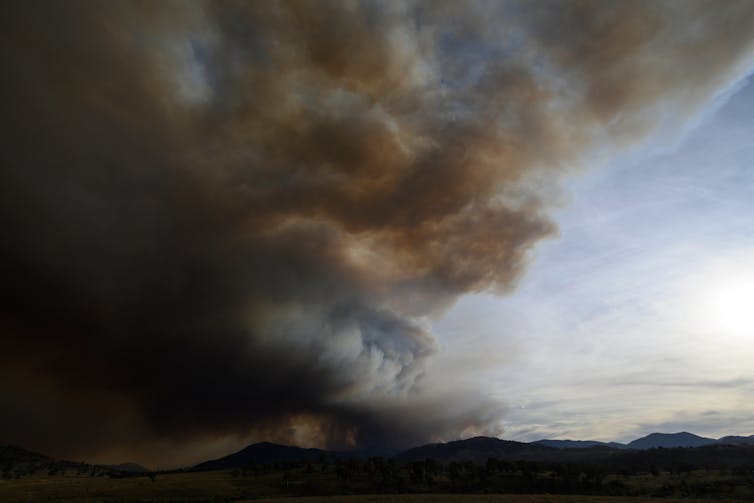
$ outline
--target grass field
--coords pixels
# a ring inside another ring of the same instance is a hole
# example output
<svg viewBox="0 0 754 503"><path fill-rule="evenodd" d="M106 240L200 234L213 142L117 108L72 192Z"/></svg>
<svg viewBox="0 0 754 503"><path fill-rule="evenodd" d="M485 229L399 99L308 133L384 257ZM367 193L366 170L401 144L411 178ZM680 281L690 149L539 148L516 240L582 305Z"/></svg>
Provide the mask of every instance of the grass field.
<svg viewBox="0 0 754 503"><path fill-rule="evenodd" d="M697 503L720 500L678 499L619 497L566 495L472 495L451 494L447 495L370 495L296 498L294 503L450 503L458 501L466 503L588 503ZM279 503L290 502L292 498L282 499L269 499L255 500L255 503Z"/></svg>
<svg viewBox="0 0 754 503"><path fill-rule="evenodd" d="M117 479L102 477L73 476L35 477L0 481L0 503L73 502L79 501L97 503L134 502L186 503L193 502L214 502L235 501L265 497L281 496L281 491L268 481L256 479L236 479L226 472L206 472L202 473L180 473L160 475L153 481L145 476Z"/></svg>
<svg viewBox="0 0 754 503"><path fill-rule="evenodd" d="M577 502L596 503L678 502L725 501L732 500L670 499L566 495L490 495L478 494L466 495L458 494L360 495L325 497L307 497L287 498L285 486L281 486L278 474L245 478L235 477L229 472L217 472L161 474L153 482L146 476L117 479L102 477L70 476L32 477L13 480L0 480L0 503L75 502L108 503L143 502L159 503L220 502L240 501L273 502L318 503L326 501L340 503L397 503L428 502L447 503L458 501L473 503L493 502L506 503L522 502L527 503L573 503Z"/></svg>

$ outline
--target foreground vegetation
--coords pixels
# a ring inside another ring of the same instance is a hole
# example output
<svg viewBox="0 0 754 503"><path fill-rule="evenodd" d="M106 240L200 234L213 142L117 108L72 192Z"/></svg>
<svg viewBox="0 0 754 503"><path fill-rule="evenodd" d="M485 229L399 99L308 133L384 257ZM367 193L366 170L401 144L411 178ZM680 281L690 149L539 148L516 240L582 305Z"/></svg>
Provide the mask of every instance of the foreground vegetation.
<svg viewBox="0 0 754 503"><path fill-rule="evenodd" d="M295 503L430 503L452 503L458 501L465 503L701 503L709 500L689 499L667 499L623 497L572 495L495 495L421 494L403 494L399 495L365 495L322 497L307 497L295 499ZM256 503L284 503L291 500L281 499L266 499L262 500L255 500Z"/></svg>
<svg viewBox="0 0 754 503"><path fill-rule="evenodd" d="M82 501L93 502L213 502L255 500L269 501L273 498L315 496L296 501L313 503L334 495L354 495L336 500L347 502L456 501L463 495L463 501L593 502L630 501L642 501L656 497L734 500L754 500L754 472L746 468L724 469L694 469L690 467L678 467L668 470L654 467L648 471L624 469L613 474L595 466L503 461L492 459L482 466L466 462L454 462L443 465L431 460L400 465L380 458L365 460L343 460L324 463L296 463L265 465L250 465L241 469L222 471L124 474L117 472L72 470L56 472L36 472L17 477L7 477L0 480L0 502Z"/></svg>
<svg viewBox="0 0 754 503"><path fill-rule="evenodd" d="M30 478L0 481L0 503L30 503L54 501L103 503L126 502L183 503L249 501L260 503L285 503L295 493L287 493L283 488L267 485L271 480L255 484L235 478L228 472L209 472L162 475L153 482L147 477L136 477L125 479L111 479L57 476L48 478ZM344 503L450 503L456 501L468 503L578 503L635 503L658 502L657 498L645 497L624 497L585 495L515 494L366 494L357 495L297 497L294 503L323 503L327 502ZM660 500L667 503L694 502L710 501L708 499L680 499L673 498Z"/></svg>

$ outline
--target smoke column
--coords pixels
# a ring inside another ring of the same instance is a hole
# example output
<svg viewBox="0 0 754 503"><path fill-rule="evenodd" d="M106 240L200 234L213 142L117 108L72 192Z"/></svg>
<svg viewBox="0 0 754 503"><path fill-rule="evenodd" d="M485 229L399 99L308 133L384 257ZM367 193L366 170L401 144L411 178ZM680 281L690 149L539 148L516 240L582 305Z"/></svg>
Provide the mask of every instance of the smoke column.
<svg viewBox="0 0 754 503"><path fill-rule="evenodd" d="M547 213L557 202L561 179L597 159L609 158L663 132L680 130L752 64L754 2L306 2L71 2L9 1L0 6L3 115L0 192L0 292L0 429L10 442L68 458L131 459L159 465L188 463L251 438L335 448L375 445L408 446L424 441L456 438L461 432L498 433L505 405L489 401L483 389L453 389L426 377L426 365L437 349L430 322L466 293L511 291L537 241L557 233Z"/></svg>

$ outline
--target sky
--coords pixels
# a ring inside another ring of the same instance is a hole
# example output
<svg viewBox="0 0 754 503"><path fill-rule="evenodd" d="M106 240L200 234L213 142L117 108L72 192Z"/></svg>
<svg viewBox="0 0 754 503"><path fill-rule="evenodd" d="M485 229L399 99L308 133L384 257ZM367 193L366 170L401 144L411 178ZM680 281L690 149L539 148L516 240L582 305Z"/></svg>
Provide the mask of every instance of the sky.
<svg viewBox="0 0 754 503"><path fill-rule="evenodd" d="M452 349L464 343L481 346L489 353L513 356L485 378L495 381L495 393L509 402L504 437L527 441L543 438L563 438L629 441L652 432L690 431L716 438L730 434L751 434L754 428L751 400L754 378L750 365L754 332L754 213L752 160L754 152L754 84L746 77L717 100L704 116L671 145L650 145L579 178L568 186L566 202L555 214L560 236L539 244L531 264L515 293L503 298L479 295L464 299L435 327L442 341Z"/></svg>
<svg viewBox="0 0 754 503"><path fill-rule="evenodd" d="M524 441L548 437L626 441L652 431L690 431L713 436L754 433L748 396L754 384L748 342L754 334L754 264L750 192L754 87L747 78L754 69L754 3L726 2L198 2L6 2L1 9L4 121L0 194L0 273L4 279L0 301L0 429L6 442L65 458L98 462L136 461L151 467L185 466L262 440L325 448L404 447L483 434Z"/></svg>

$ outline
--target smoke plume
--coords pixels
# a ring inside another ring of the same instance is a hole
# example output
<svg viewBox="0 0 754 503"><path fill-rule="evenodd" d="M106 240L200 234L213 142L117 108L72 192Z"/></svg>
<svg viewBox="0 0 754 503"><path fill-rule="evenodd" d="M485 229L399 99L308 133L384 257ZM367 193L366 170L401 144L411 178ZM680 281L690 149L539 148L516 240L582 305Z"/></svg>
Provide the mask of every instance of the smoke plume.
<svg viewBox="0 0 754 503"><path fill-rule="evenodd" d="M657 132L678 130L746 69L754 48L753 2L353 2L349 1L177 2L17 1L0 6L3 115L0 192L2 302L0 308L0 428L11 442L67 457L117 457L161 464L192 462L248 438L341 448L375 445L401 445L499 430L504 406L485 399L485 390L456 389L426 375L426 365L437 349L430 322L466 293L511 291L535 243L557 232L547 213L557 201L557 184L574 169L632 147Z"/></svg>

